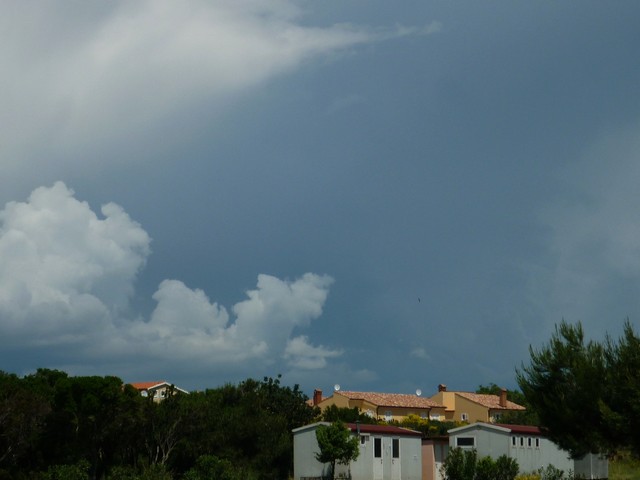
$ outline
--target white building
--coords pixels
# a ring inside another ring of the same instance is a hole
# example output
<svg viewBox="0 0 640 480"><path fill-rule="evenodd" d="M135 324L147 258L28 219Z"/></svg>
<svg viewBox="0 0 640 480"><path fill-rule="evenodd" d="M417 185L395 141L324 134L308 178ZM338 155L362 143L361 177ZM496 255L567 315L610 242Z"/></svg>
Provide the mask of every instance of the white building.
<svg viewBox="0 0 640 480"><path fill-rule="evenodd" d="M517 461L521 474L530 473L542 468L552 465L566 473L570 471L577 477L588 479L601 479L608 478L608 462L606 458L598 455L590 454L578 460L571 459L568 453L546 438L538 427L530 426L478 423L468 425L449 430L449 448L459 447L465 449L475 448L479 458L488 456L494 459L504 455Z"/></svg>
<svg viewBox="0 0 640 480"><path fill-rule="evenodd" d="M346 424L353 434L359 437L360 452L358 458L349 465L336 465L336 476L358 480L422 480L422 470L421 433L408 429L386 425ZM319 425L330 425L325 422L321 422L294 429L294 480L319 480L329 474L330 465L317 462L315 455L320 452L315 433Z"/></svg>

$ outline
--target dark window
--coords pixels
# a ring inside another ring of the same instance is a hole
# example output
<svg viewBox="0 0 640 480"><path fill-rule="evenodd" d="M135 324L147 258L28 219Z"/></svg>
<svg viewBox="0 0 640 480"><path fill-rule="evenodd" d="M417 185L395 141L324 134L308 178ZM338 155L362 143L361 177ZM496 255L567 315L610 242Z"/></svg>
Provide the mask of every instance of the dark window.
<svg viewBox="0 0 640 480"><path fill-rule="evenodd" d="M456 440L456 446L461 447L471 447L475 446L475 441L474 437L457 437Z"/></svg>
<svg viewBox="0 0 640 480"><path fill-rule="evenodd" d="M382 439L380 438L374 438L374 457L377 458L381 458L382 456Z"/></svg>
<svg viewBox="0 0 640 480"><path fill-rule="evenodd" d="M511 438L511 442L513 447L517 446L517 441L515 436L514 436L512 437Z"/></svg>
<svg viewBox="0 0 640 480"><path fill-rule="evenodd" d="M392 457L395 458L399 458L400 456L400 444L399 439L394 438L393 440L392 438Z"/></svg>

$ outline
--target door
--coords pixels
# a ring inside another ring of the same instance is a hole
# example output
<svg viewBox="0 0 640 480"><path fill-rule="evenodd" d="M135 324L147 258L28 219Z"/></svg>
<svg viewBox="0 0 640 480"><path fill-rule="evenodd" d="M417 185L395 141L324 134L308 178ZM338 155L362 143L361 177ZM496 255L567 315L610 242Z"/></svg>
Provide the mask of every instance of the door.
<svg viewBox="0 0 640 480"><path fill-rule="evenodd" d="M373 437L373 480L383 480L383 452L382 437Z"/></svg>
<svg viewBox="0 0 640 480"><path fill-rule="evenodd" d="M401 476L400 439L398 438L392 438L392 447L391 470L391 480L400 480Z"/></svg>

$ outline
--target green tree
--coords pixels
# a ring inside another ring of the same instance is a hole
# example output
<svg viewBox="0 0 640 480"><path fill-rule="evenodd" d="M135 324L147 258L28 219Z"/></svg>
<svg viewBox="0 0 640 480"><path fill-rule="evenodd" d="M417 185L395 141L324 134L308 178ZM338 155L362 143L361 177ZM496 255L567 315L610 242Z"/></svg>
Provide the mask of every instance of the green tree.
<svg viewBox="0 0 640 480"><path fill-rule="evenodd" d="M610 452L623 448L630 448L640 455L640 340L627 320L624 327L624 336L616 341L607 336L606 342L585 341L581 324L572 325L562 322L556 329L548 344L537 350L530 348L531 364L516 371L518 383L530 406L537 414L541 425L551 439L577 459L587 453Z"/></svg>
<svg viewBox="0 0 640 480"><path fill-rule="evenodd" d="M316 436L320 452L316 453L316 459L322 463L329 463L331 474L335 479L335 469L336 463L347 465L353 460L357 459L359 452L359 439L351 434L350 430L340 421L336 421L329 425L319 425L316 431Z"/></svg>
<svg viewBox="0 0 640 480"><path fill-rule="evenodd" d="M517 381L530 406L538 415L541 427L545 430L550 439L577 458L589 452L599 452L608 446L603 434L603 420L601 405L606 388L602 380L605 376L604 351L601 345L592 341L586 342L581 324L573 325L562 322L556 329L548 344L537 350L530 347L531 364L517 371Z"/></svg>

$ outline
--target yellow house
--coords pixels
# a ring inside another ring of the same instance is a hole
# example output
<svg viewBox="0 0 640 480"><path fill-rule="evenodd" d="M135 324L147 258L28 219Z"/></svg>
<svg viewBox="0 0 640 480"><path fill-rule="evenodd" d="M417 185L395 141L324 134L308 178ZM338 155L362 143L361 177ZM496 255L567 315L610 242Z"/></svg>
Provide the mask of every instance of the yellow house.
<svg viewBox="0 0 640 480"><path fill-rule="evenodd" d="M441 384L437 387L439 392L429 398L433 401L446 406L445 416L446 420L471 423L480 422L493 423L497 422L504 413L516 411L525 411L524 407L508 400L506 389L502 389L500 395L480 394L468 392L448 391L446 385Z"/></svg>
<svg viewBox="0 0 640 480"><path fill-rule="evenodd" d="M410 415L416 415L424 419L445 420L445 406L428 398L416 395L391 393L363 392L351 391L335 391L331 397L322 397L322 390L314 390L313 405L317 406L322 410L332 405L341 408L357 408L363 413L377 419L388 421L394 420L399 421Z"/></svg>

